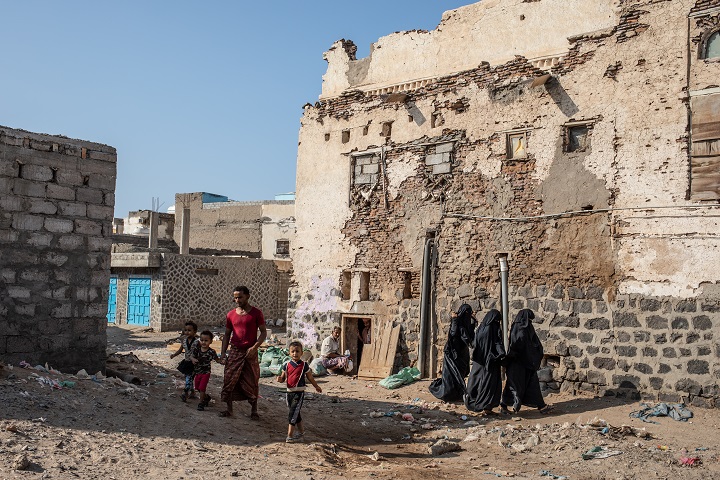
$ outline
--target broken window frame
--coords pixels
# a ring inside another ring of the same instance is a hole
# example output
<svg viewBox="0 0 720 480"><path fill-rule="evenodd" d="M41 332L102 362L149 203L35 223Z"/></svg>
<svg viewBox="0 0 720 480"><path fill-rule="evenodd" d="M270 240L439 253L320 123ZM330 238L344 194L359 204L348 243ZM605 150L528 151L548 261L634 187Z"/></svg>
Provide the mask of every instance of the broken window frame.
<svg viewBox="0 0 720 480"><path fill-rule="evenodd" d="M522 160L527 159L528 153L527 155L528 130L523 130L519 131L515 130L515 131L506 132L506 160ZM521 154L515 154L515 150L512 141L515 139L520 139L523 146Z"/></svg>
<svg viewBox="0 0 720 480"><path fill-rule="evenodd" d="M590 151L592 132L595 122L594 120L585 120L583 121L579 121L569 122L563 125L563 153L580 153ZM580 129L585 129L584 141L582 145L579 145L575 148L571 148L572 131Z"/></svg>
<svg viewBox="0 0 720 480"><path fill-rule="evenodd" d="M287 239L277 239L275 243L275 255L278 256L286 257L290 255L290 241Z"/></svg>

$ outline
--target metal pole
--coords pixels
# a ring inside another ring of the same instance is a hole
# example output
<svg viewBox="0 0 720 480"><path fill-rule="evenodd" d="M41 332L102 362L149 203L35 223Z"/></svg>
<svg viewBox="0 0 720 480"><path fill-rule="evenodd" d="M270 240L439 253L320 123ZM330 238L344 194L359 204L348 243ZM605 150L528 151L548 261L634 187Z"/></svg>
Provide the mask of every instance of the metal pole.
<svg viewBox="0 0 720 480"><path fill-rule="evenodd" d="M420 307L420 324L418 356L418 368L421 373L421 378L426 378L427 372L425 368L425 364L427 359L426 349L428 325L428 318L430 311L429 304L430 300L431 264L431 258L433 239L426 238L423 258L422 277Z"/></svg>
<svg viewBox="0 0 720 480"><path fill-rule="evenodd" d="M498 262L500 267L501 287L501 295L502 327L505 351L507 351L509 346L509 312L508 289L508 274L509 270L507 258L507 254L498 254Z"/></svg>

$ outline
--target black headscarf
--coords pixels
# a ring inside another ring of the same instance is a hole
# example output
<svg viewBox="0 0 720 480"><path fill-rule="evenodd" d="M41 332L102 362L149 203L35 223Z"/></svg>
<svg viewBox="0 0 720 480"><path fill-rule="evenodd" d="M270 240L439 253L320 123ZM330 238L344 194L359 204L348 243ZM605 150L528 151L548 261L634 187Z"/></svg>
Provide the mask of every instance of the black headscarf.
<svg viewBox="0 0 720 480"><path fill-rule="evenodd" d="M505 353L501 330L501 313L497 310L492 308L485 316L481 324L476 331L474 341L474 346L472 354L472 361L481 365L487 367L504 357Z"/></svg>
<svg viewBox="0 0 720 480"><path fill-rule="evenodd" d="M536 317L530 309L523 309L517 315L512 325L510 335L510 344L508 353L508 357L514 358L522 363L525 368L533 370L539 369L543 356L543 347L535 331L531 320Z"/></svg>
<svg viewBox="0 0 720 480"><path fill-rule="evenodd" d="M461 340L465 345L469 347L473 340L473 335L476 325L476 321L473 315L472 307L467 304L462 304L458 310L457 315L452 321L449 333L449 340L446 346L452 343L456 344L457 340Z"/></svg>

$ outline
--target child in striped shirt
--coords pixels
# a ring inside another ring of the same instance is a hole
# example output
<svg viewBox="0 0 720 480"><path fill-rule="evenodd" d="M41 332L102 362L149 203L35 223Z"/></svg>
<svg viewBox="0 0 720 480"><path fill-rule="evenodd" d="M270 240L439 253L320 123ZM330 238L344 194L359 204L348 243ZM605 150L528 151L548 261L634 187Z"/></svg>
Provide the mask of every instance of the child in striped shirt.
<svg viewBox="0 0 720 480"><path fill-rule="evenodd" d="M302 441L304 434L304 425L300 413L303 402L306 385L306 379L313 385L319 394L322 390L315 380L311 372L307 363L301 360L303 349L301 342L297 341L292 341L289 345L289 356L292 359L283 366L280 374L277 378L278 382L286 381L287 389L287 404L289 409L288 422L289 422L286 443L293 443Z"/></svg>

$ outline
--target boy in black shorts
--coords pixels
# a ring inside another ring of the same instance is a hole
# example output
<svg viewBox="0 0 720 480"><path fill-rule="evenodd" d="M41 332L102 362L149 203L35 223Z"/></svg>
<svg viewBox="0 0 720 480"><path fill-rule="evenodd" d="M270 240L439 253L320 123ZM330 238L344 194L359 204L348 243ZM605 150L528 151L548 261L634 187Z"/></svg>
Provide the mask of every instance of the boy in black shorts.
<svg viewBox="0 0 720 480"><path fill-rule="evenodd" d="M287 381L287 404L289 408L289 414L288 419L289 423L286 443L294 443L302 440L304 433L304 427L300 413L303 402L306 385L306 379L313 385L319 394L322 390L315 380L311 372L307 363L301 360L303 349L301 342L297 341L292 341L289 345L289 355L291 360L284 365L280 374L277 378L278 382Z"/></svg>

